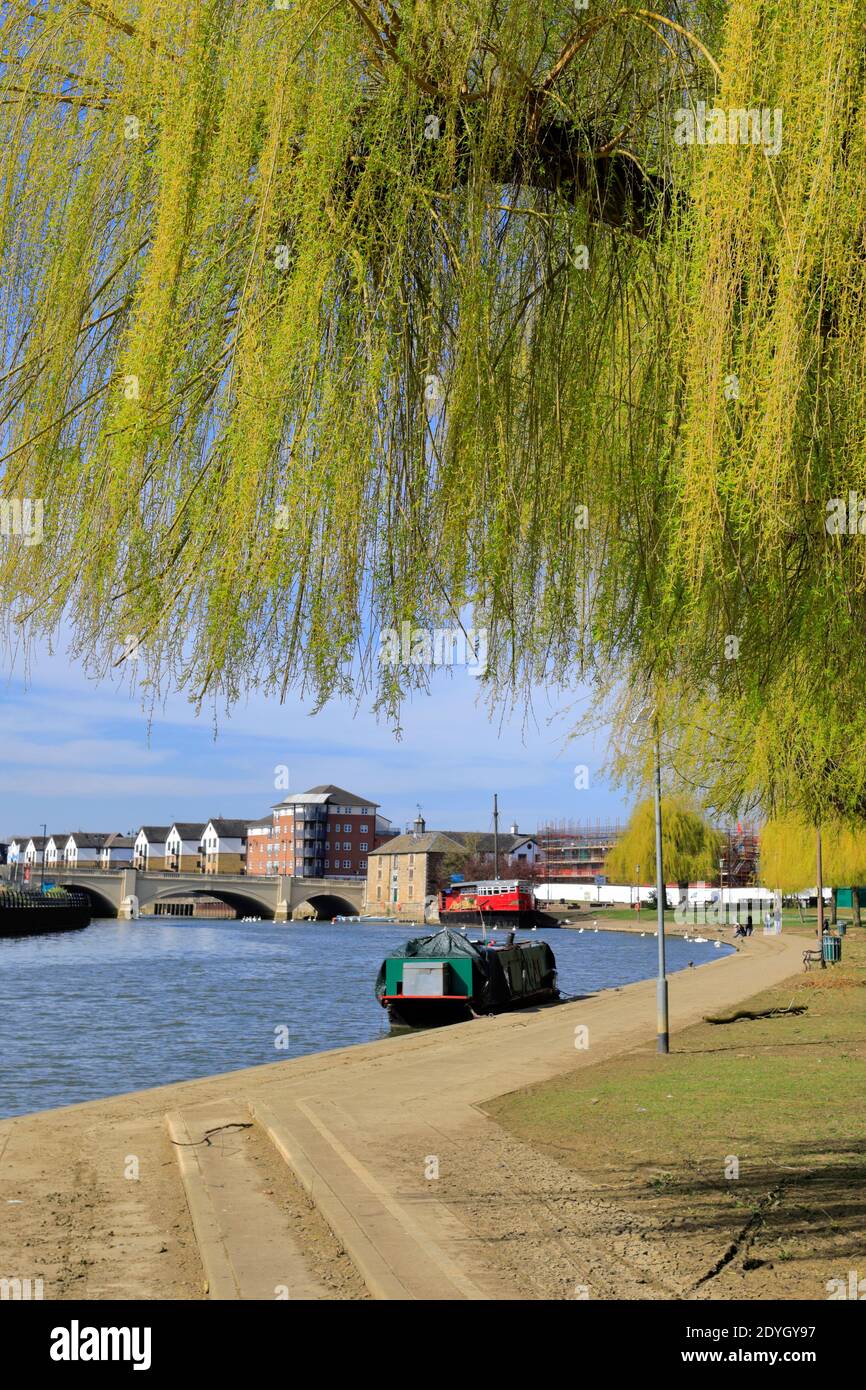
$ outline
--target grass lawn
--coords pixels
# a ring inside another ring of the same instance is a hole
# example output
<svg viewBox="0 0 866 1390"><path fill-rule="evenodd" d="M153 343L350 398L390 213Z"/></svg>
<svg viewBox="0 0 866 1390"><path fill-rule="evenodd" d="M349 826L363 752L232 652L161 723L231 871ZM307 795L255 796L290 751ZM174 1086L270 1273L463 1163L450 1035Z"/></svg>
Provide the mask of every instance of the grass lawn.
<svg viewBox="0 0 866 1390"><path fill-rule="evenodd" d="M500 1098L486 1109L506 1129L593 1180L603 1198L644 1223L648 1240L658 1242L659 1258L673 1261L680 1279L717 1297L827 1297L826 1282L856 1269L866 1279L866 933L844 937L842 964L802 975L747 1002L750 1011L805 1005L805 1013L715 1025L705 1022L674 1036L672 1055L659 1058L651 1047ZM793 930L813 944L814 927Z"/></svg>

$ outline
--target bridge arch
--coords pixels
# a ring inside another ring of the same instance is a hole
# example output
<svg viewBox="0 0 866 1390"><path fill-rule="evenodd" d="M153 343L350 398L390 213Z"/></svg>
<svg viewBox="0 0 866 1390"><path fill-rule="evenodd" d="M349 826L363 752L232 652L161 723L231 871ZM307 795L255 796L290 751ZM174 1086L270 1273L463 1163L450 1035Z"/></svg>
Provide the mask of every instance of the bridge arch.
<svg viewBox="0 0 866 1390"><path fill-rule="evenodd" d="M155 915L154 910L156 904L173 900L192 898L202 898L217 899L236 911L238 918L249 916L256 916L266 920L274 920L274 907L273 903L252 893L226 889L221 886L191 887L181 884L160 886L160 890L139 897L139 913L145 916ZM141 890L141 877L139 877L139 887Z"/></svg>
<svg viewBox="0 0 866 1390"><path fill-rule="evenodd" d="M332 891L317 891L306 895L294 901L293 906L293 913L301 906L308 905L314 909L317 921L326 921L338 916L359 916L357 906L348 899Z"/></svg>
<svg viewBox="0 0 866 1390"><path fill-rule="evenodd" d="M62 880L58 879L59 886L86 894L91 901L93 917L117 918L118 914L118 903L111 897L95 889L89 881L76 881L75 877L69 878L64 876Z"/></svg>

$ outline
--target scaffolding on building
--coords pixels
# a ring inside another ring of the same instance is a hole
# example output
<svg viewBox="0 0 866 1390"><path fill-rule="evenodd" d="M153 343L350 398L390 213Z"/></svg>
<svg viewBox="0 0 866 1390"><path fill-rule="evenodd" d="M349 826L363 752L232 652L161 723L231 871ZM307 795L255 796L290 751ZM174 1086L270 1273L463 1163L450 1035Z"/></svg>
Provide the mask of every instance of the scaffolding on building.
<svg viewBox="0 0 866 1390"><path fill-rule="evenodd" d="M624 826L618 821L579 822L562 820L539 826L536 838L543 855L547 876L551 878L575 878L591 880L604 875L607 855L624 833Z"/></svg>
<svg viewBox="0 0 866 1390"><path fill-rule="evenodd" d="M723 828L724 843L722 849L719 866L721 887L744 887L756 885L759 880L759 857L760 837L758 827L753 822L738 822L736 826Z"/></svg>

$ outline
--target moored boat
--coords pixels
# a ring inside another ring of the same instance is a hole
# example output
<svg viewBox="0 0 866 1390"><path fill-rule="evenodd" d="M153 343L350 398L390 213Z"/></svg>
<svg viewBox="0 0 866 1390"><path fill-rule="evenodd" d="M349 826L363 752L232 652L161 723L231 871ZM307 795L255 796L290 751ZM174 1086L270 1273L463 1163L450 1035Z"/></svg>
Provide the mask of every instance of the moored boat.
<svg viewBox="0 0 866 1390"><path fill-rule="evenodd" d="M513 929L504 942L470 940L464 933L444 928L430 935L413 939L384 959L376 984L376 994L392 1023L413 1027L458 1022L480 1014L497 1013L557 999L556 962L550 946L542 940L516 942Z"/></svg>
<svg viewBox="0 0 866 1390"><path fill-rule="evenodd" d="M489 880L474 882L455 881L438 895L439 921L442 926L488 926L528 930L539 927L554 928L560 925L557 919L537 908L533 892L527 884L518 880Z"/></svg>
<svg viewBox="0 0 866 1390"><path fill-rule="evenodd" d="M85 893L56 888L39 892L25 887L4 885L0 890L0 937L24 936L82 929L88 925L93 917L90 897Z"/></svg>

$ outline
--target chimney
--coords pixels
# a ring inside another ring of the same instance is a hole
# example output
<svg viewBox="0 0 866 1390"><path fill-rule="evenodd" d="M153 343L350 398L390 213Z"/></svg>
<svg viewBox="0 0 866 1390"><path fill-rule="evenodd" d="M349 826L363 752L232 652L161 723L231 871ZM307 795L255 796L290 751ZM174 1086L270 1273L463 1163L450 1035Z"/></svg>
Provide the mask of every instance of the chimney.
<svg viewBox="0 0 866 1390"><path fill-rule="evenodd" d="M519 834L518 826L516 822L513 822L510 827L510 832L513 836Z"/></svg>

